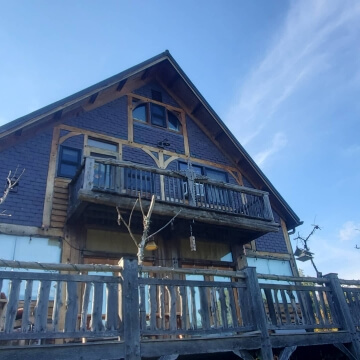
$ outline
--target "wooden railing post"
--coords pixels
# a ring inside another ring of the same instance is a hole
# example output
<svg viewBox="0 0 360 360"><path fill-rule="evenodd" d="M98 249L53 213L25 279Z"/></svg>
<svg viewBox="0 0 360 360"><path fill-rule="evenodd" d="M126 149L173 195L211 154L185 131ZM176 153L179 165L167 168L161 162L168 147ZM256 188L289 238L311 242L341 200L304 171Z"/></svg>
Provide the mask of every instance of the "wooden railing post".
<svg viewBox="0 0 360 360"><path fill-rule="evenodd" d="M123 269L121 272L121 276L123 280L122 289L122 294L121 303L122 307L121 312L124 332L125 354L125 360L141 360L140 345L140 329L138 283L138 265L137 260L133 259L122 258L119 262L119 264Z"/></svg>
<svg viewBox="0 0 360 360"><path fill-rule="evenodd" d="M351 345L351 349L356 359L360 359L360 337L356 330L356 328L351 315L349 307L339 280L337 274L331 273L324 276L326 278L330 280L330 284L333 302L337 313L339 317L339 320L345 330L349 332L351 336L352 341Z"/></svg>
<svg viewBox="0 0 360 360"><path fill-rule="evenodd" d="M263 196L264 208L264 217L272 221L274 221L273 213L272 210L268 194L264 194Z"/></svg>
<svg viewBox="0 0 360 360"><path fill-rule="evenodd" d="M87 190L92 190L93 186L94 177L95 161L93 158L87 158L89 157L85 158L85 164L84 177L84 181L83 188Z"/></svg>
<svg viewBox="0 0 360 360"><path fill-rule="evenodd" d="M248 293L249 299L250 309L247 310L251 312L251 316L256 327L261 333L261 351L263 360L273 360L273 355L267 324L267 319L265 311L264 304L261 291L256 273L256 269L253 267L248 267L243 270L246 276L246 282Z"/></svg>

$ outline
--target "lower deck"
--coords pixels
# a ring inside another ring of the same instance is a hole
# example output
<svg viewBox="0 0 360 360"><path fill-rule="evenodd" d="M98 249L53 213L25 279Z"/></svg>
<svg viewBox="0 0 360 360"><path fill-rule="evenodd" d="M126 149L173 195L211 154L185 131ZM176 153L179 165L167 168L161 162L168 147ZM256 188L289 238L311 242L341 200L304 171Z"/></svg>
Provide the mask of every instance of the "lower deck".
<svg viewBox="0 0 360 360"><path fill-rule="evenodd" d="M360 296L359 281L340 280L333 273L322 278L300 278L257 274L254 268L249 267L239 271L204 269L179 269L150 266L138 266L136 260L122 259L118 266L104 265L85 265L6 262L7 267L15 271L1 271L0 276L0 357L7 359L106 359L130 359L159 358L163 359L196 358L202 354L218 354L223 359L237 357L247 360L259 358L269 360L277 356L281 359L297 359L305 348L314 347L314 351L328 351L327 357L338 353L334 359L346 356L350 359L360 359ZM42 272L17 271L18 267L32 269L42 269Z"/></svg>

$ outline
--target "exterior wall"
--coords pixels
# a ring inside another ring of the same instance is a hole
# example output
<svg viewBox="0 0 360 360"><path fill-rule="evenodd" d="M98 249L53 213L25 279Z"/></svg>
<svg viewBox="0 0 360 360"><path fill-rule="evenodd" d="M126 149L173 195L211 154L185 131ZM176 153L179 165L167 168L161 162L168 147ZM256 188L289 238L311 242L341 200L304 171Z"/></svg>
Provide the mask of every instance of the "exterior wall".
<svg viewBox="0 0 360 360"><path fill-rule="evenodd" d="M257 251L267 252L282 253L288 253L288 251L282 228L280 227L277 233L269 233L262 236L255 240L256 246ZM280 224L280 218L278 214L273 210L274 218L275 221Z"/></svg>
<svg viewBox="0 0 360 360"><path fill-rule="evenodd" d="M170 105L176 107L180 107L177 103L160 85L156 83L151 83L139 88L132 92L135 94L146 97L150 99L152 98L151 89L158 91L162 94L162 102L165 104Z"/></svg>
<svg viewBox="0 0 360 360"><path fill-rule="evenodd" d="M164 129L152 126L138 122L134 122L134 142L151 146L153 147L157 147L158 142L162 141L166 138L171 145L165 149L167 150L180 154L185 154L184 145L184 136Z"/></svg>
<svg viewBox="0 0 360 360"><path fill-rule="evenodd" d="M41 227L48 171L49 158L50 154L52 134L52 129L48 129L30 139L12 146L0 153L0 180L3 185L10 170L14 172L17 166L20 172L24 168L26 169L15 191L10 193L0 210L2 211L6 209L8 214L12 217L4 216L0 216L0 223Z"/></svg>
<svg viewBox="0 0 360 360"><path fill-rule="evenodd" d="M122 159L151 166L161 163L161 155L166 162L172 155L161 154L162 150L157 151L157 142L166 138L171 145L165 150L173 155L175 159L167 165L167 169L178 170L180 161L186 162L184 140L184 135L175 133L164 129L136 122L133 126L134 140L135 145L144 145L145 151L149 146L156 160L141 148L132 146L131 142L127 142L128 138L128 106L127 95L120 98L98 108L64 121L63 125L82 130L89 136L100 134L119 140L122 152ZM26 168L26 172L21 180L17 193L11 193L4 206L13 217L0 217L0 222L14 224L42 227L42 220L52 138L52 128L28 140L8 149L1 154L0 173L0 179L5 179L9 169L13 170L18 163L20 169ZM219 170L227 171L229 182L235 184L239 183L227 169L235 169L232 163L190 117L186 116L186 124L191 160L194 165L198 165ZM283 232L279 229L278 233L271 233L256 239L256 250L262 252L269 252L277 254L285 254L289 252L287 248ZM151 98L151 88L161 92L164 103L173 106L179 106L162 88L155 84L149 84L134 91L135 94ZM83 149L85 135L76 135L68 138L60 144L63 145ZM244 186L253 187L244 175L242 177ZM70 130L61 129L60 138L69 134ZM275 220L280 223L280 217L274 212Z"/></svg>
<svg viewBox="0 0 360 360"><path fill-rule="evenodd" d="M127 121L127 97L124 96L100 107L72 118L64 122L65 125L73 126L79 128L88 130L102 134L116 137L120 139L127 139L127 130L128 126Z"/></svg>
<svg viewBox="0 0 360 360"><path fill-rule="evenodd" d="M187 116L186 115L186 120L190 152L191 157L211 161L223 165L227 165L231 166L231 163L221 152L200 128L196 125L194 121Z"/></svg>

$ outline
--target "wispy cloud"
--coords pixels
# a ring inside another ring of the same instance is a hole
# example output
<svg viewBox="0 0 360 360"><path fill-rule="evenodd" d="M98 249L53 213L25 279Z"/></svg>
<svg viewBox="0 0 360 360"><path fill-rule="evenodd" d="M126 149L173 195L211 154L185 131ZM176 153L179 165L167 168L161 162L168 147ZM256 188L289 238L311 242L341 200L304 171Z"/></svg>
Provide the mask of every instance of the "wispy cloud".
<svg viewBox="0 0 360 360"><path fill-rule="evenodd" d="M338 235L341 241L347 241L354 240L358 238L360 238L360 223L356 223L352 221L349 221L345 222L340 230Z"/></svg>
<svg viewBox="0 0 360 360"><path fill-rule="evenodd" d="M277 133L275 114L300 87L319 74L327 71L336 65L336 53L351 40L360 29L360 3L349 0L337 1L311 0L311 1L294 1L281 28L274 37L262 60L256 65L242 84L234 103L226 117L228 124L243 145L249 144L261 135L269 135L266 125L270 122ZM267 151L262 151L258 156L264 155ZM359 48L352 51L359 52Z"/></svg>
<svg viewBox="0 0 360 360"><path fill-rule="evenodd" d="M268 158L269 157L280 150L285 147L288 141L286 136L284 133L278 132L280 133L276 133L272 140L271 146L257 154L256 154L254 158L256 162L259 166L262 166Z"/></svg>

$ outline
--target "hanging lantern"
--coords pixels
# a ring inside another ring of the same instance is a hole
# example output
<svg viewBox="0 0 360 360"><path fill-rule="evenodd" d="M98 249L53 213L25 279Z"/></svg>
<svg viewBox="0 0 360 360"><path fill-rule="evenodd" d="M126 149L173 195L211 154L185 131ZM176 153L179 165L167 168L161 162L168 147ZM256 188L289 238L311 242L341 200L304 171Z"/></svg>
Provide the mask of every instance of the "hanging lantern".
<svg viewBox="0 0 360 360"><path fill-rule="evenodd" d="M196 247L195 236L191 235L190 238L190 250L192 251L196 251Z"/></svg>
<svg viewBox="0 0 360 360"><path fill-rule="evenodd" d="M158 247L155 241L153 239L149 241L145 244L145 250L149 251L153 251L158 249Z"/></svg>

